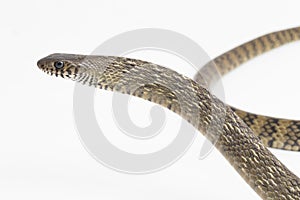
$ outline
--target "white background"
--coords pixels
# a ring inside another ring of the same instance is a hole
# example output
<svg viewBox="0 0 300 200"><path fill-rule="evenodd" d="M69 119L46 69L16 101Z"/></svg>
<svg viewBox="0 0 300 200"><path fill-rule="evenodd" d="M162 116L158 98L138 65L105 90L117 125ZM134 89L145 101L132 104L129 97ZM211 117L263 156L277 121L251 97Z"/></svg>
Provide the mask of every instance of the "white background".
<svg viewBox="0 0 300 200"><path fill-rule="evenodd" d="M202 46L212 58L244 42L266 33L300 25L299 1L285 1L280 3L254 0L245 2L229 0L225 1L155 1L114 0L82 1L28 1L1 1L0 11L1 31L0 43L1 73L0 86L1 91L0 110L1 123L0 130L0 198L9 200L18 199L111 199L115 200L158 199L260 199L220 154L215 150L205 160L198 160L199 151L204 139L200 133L191 148L180 160L170 167L157 173L137 176L118 173L99 164L84 149L74 127L72 104L74 83L46 75L36 68L37 60L51 53L57 52L89 54L102 42L119 33L139 28L153 27L173 30L188 36ZM296 42L253 60L223 78L227 102L240 108L259 113L296 119L300 119L300 109L299 105L300 43ZM170 66L175 70L191 76L191 68L173 56L145 52L131 56ZM134 98L129 110L133 121L142 126L149 123L148 111L152 104ZM170 137L146 146L150 152L167 145L165 141L171 141L176 131L167 127L176 128L181 118L166 110L167 120L166 129L163 133L165 138ZM272 150L291 170L300 176L300 153ZM95 108L111 107L109 92L99 91ZM137 154L141 147L137 143L134 149L120 136L111 138L113 143ZM112 123L105 123L112 130L116 130L110 109L96 111L99 120L106 117Z"/></svg>

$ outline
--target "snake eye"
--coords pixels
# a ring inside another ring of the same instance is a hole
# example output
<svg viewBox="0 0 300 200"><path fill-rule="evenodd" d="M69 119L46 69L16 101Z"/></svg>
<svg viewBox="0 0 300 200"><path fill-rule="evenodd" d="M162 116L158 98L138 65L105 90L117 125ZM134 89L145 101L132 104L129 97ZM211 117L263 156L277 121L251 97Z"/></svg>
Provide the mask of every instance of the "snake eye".
<svg viewBox="0 0 300 200"><path fill-rule="evenodd" d="M64 62L60 61L58 61L54 63L55 68L59 69L63 67L64 66Z"/></svg>

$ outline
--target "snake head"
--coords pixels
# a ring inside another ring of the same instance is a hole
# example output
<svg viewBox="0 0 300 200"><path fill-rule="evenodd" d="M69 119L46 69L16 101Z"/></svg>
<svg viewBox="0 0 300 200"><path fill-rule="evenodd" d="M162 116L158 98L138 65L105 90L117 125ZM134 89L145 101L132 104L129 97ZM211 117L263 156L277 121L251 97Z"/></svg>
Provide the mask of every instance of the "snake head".
<svg viewBox="0 0 300 200"><path fill-rule="evenodd" d="M134 79L138 75L132 75L139 73L139 70L153 69L149 67L150 63L143 61L139 60L112 56L90 55L60 54L52 54L44 58L43 58L37 62L38 67L45 72L50 75L60 76L61 77L92 86L98 86L102 85L104 87L112 87L118 83L121 79L128 78ZM149 72L150 75L153 71Z"/></svg>
<svg viewBox="0 0 300 200"><path fill-rule="evenodd" d="M85 59L84 55L65 54L61 54L55 53L57 54L52 54L44 58L40 59L37 63L38 67L45 72L50 75L60 76L64 78L69 79L75 80L78 75L85 69L82 65Z"/></svg>

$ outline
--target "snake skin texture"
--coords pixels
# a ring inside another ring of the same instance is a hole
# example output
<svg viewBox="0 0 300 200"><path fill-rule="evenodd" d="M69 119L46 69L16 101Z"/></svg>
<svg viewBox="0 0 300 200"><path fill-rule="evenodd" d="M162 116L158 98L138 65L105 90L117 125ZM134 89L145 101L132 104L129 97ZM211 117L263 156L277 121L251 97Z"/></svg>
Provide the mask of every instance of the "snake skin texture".
<svg viewBox="0 0 300 200"><path fill-rule="evenodd" d="M204 87L209 88L213 87L217 79L221 77L247 61L273 49L292 42L300 40L300 27L296 27L267 34L250 41L235 48L215 58L201 69L199 71L194 78L194 80ZM254 132L262 141L264 145L269 147L293 151L300 151L300 120L295 120L283 119L260 115L244 111L235 107L231 107L238 115Z"/></svg>
<svg viewBox="0 0 300 200"><path fill-rule="evenodd" d="M267 148L246 124L236 114L232 109L213 95L205 88L200 86L197 82L174 71L164 67L144 61L129 58L106 56L90 56L67 54L53 54L38 61L37 65L42 70L48 74L58 76L102 89L123 93L139 97L145 99L163 106L178 114L190 123L210 140L251 187L265 200L300 200L300 179L283 165Z"/></svg>

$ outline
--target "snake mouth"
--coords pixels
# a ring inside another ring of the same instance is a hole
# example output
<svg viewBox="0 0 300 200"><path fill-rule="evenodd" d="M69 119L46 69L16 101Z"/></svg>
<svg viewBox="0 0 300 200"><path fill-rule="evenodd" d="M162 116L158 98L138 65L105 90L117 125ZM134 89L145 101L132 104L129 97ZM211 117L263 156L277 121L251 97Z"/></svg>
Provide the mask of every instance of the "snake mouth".
<svg viewBox="0 0 300 200"><path fill-rule="evenodd" d="M38 60L37 63L38 68L47 74L53 76L53 75L57 77L61 75L61 72L59 70L55 70L51 65L49 65L43 57L42 59Z"/></svg>
<svg viewBox="0 0 300 200"><path fill-rule="evenodd" d="M52 75L53 75L53 72L51 70L47 69L45 65L41 62L41 61L40 59L37 63L38 68L47 74Z"/></svg>

